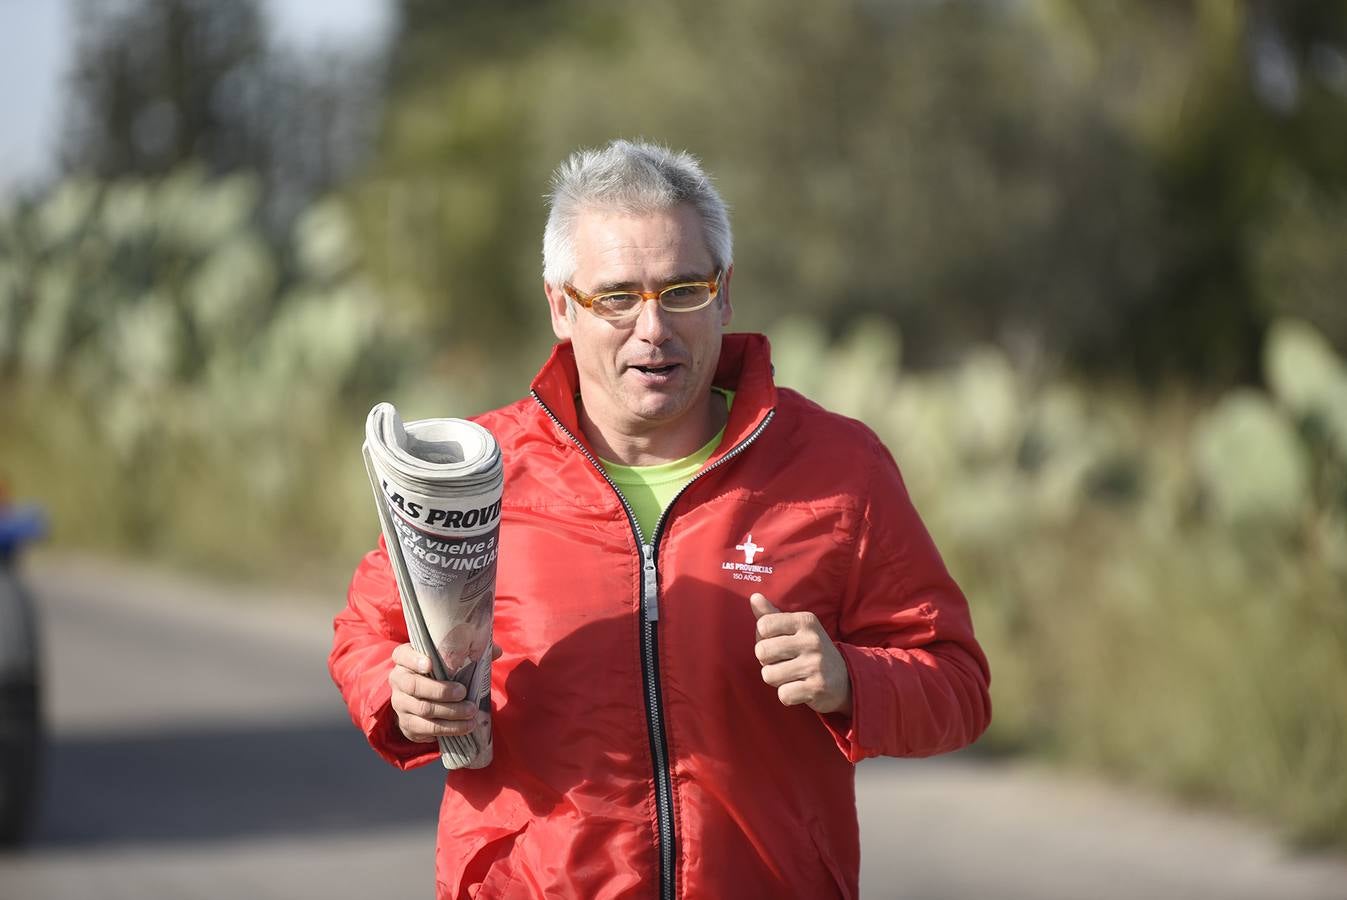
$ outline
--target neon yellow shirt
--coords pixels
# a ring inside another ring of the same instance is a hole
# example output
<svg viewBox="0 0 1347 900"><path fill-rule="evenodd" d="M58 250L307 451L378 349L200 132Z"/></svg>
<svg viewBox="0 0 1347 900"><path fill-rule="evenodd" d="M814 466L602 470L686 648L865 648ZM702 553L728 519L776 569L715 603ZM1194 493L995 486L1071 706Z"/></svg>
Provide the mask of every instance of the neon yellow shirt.
<svg viewBox="0 0 1347 900"><path fill-rule="evenodd" d="M725 435L723 427L712 439L694 453L672 462L651 466L626 466L601 458L600 463L631 506L645 539L649 541L664 509L716 450ZM732 406L734 392L715 388L717 392L725 396L727 409Z"/></svg>

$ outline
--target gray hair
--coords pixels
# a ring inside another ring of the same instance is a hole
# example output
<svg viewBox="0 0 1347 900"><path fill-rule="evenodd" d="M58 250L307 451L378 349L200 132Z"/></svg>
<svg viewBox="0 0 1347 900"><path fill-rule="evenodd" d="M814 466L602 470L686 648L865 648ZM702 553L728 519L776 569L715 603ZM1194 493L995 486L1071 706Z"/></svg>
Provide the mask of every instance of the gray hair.
<svg viewBox="0 0 1347 900"><path fill-rule="evenodd" d="M684 202L692 205L702 222L704 239L718 269L725 270L732 262L732 234L726 206L696 157L651 143L617 140L600 149L575 151L553 173L548 201L550 210L543 238L544 279L556 287L572 279L577 267L574 236L577 218L587 210L608 209L636 215L666 210Z"/></svg>

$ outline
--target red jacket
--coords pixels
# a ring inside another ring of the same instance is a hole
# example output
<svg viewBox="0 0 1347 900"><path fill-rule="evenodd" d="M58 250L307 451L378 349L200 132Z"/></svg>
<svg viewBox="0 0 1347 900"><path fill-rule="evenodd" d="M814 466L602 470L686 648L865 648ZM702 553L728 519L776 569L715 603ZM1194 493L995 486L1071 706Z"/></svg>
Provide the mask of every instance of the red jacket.
<svg viewBox="0 0 1347 900"><path fill-rule="evenodd" d="M559 345L533 384L533 396L478 418L501 441L506 468L494 637L505 653L493 667L494 761L485 769L448 772L440 816L436 870L439 898L800 897L856 896L860 864L853 763L870 755L924 756L962 748L982 733L990 718L988 665L974 638L967 606L916 514L891 456L868 428L774 385L764 336L726 335L715 382L736 392L724 442L664 515L650 550L619 495L581 443L574 405L578 382L570 345ZM401 736L389 704L389 652L408 637L383 547L367 554L351 581L348 607L337 616L330 668L357 724L382 756L403 769L437 760L435 744L413 744ZM853 690L850 719L782 705L760 675L748 596L757 589L785 611L812 610L833 636L849 668Z"/></svg>

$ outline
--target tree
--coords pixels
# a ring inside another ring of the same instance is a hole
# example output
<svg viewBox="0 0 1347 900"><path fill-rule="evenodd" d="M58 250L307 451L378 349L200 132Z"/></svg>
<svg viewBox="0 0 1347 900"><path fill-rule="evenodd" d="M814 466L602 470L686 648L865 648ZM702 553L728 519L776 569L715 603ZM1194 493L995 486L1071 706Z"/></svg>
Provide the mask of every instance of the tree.
<svg viewBox="0 0 1347 900"><path fill-rule="evenodd" d="M79 0L76 63L70 78L62 161L65 171L102 177L161 176L187 163L203 165L211 176L253 170L264 178L265 210L274 225L287 226L304 203L340 181L359 165L371 144L377 122L382 61L377 57L333 56L297 57L272 45L258 0L217 3L206 0L127 0L111 4L95 0Z"/></svg>
<svg viewBox="0 0 1347 900"><path fill-rule="evenodd" d="M1158 382L1173 376L1221 384L1257 378L1261 342L1274 305L1265 271L1284 270L1299 255L1257 249L1269 223L1293 219L1308 236L1337 226L1336 199L1324 210L1282 209L1279 184L1288 176L1332 197L1342 182L1343 87L1341 4L1192 2L1131 7L1066 0L1022 4L744 0L733 5L687 0L636 10L612 0L571 0L529 5L406 1L380 155L361 188L364 227L380 277L416 310L439 346L529 347L548 338L537 300L545 175L568 151L640 135L692 150L705 160L733 208L737 241L736 316L740 326L763 328L784 314L809 314L839 333L860 317L878 315L899 325L908 363L938 364L977 342L993 341L1049 363ZM1265 58L1277 46L1299 92L1289 97ZM1340 267L1323 253L1319 284L1329 284Z"/></svg>

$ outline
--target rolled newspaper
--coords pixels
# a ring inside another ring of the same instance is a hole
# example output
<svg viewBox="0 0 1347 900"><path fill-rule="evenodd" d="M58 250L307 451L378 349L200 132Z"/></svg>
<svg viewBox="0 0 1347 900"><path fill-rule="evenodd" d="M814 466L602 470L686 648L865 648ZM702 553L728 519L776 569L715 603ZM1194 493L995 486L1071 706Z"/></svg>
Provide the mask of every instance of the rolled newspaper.
<svg viewBox="0 0 1347 900"><path fill-rule="evenodd" d="M450 418L403 422L392 404L381 403L372 408L367 419L363 453L412 645L430 659L434 678L465 684L467 700L479 706L477 726L469 735L438 737L442 763L447 769L484 767L492 758L490 685L493 611L503 475L499 445L488 430L472 422Z"/></svg>

